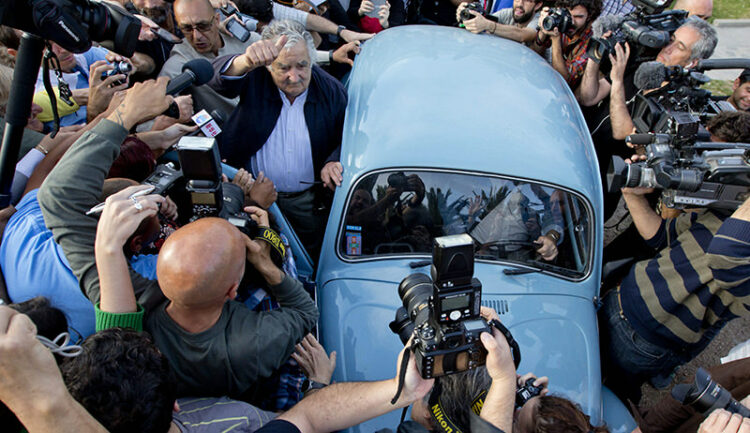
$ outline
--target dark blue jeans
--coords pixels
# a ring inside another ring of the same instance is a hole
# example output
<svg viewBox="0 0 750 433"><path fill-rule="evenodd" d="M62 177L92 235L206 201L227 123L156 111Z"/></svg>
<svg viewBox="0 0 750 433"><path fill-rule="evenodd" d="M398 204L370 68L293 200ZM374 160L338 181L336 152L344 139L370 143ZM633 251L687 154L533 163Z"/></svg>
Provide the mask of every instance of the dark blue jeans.
<svg viewBox="0 0 750 433"><path fill-rule="evenodd" d="M629 399L637 404L641 396L640 387L648 379L659 374L669 374L686 360L684 355L663 347L654 344L642 338L632 327L621 311L618 290L612 290L603 298L603 305L598 314L600 330L600 344L603 376L606 385L622 399Z"/></svg>

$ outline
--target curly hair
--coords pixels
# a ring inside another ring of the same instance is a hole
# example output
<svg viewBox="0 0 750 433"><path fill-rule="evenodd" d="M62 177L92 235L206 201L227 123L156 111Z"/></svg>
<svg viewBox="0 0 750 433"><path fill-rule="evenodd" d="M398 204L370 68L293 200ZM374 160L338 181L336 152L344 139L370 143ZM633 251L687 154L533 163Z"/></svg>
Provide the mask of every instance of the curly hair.
<svg viewBox="0 0 750 433"><path fill-rule="evenodd" d="M559 0L555 3L557 7L563 7L571 9L577 6L582 6L586 9L588 14L587 23L591 23L598 18L601 12L602 4L602 0Z"/></svg>
<svg viewBox="0 0 750 433"><path fill-rule="evenodd" d="M555 396L548 395L540 397L535 412L533 430L534 433L606 433L610 432L605 425L596 427L591 425L589 416L583 413L579 406L567 399Z"/></svg>
<svg viewBox="0 0 750 433"><path fill-rule="evenodd" d="M149 334L121 328L113 328L95 333L84 341L82 354L62 363L61 372L70 393L87 411L109 431L113 433L139 432L150 433L163 433L168 431L172 418L172 411L176 395L175 389L171 378L167 359L159 352Z"/></svg>
<svg viewBox="0 0 750 433"><path fill-rule="evenodd" d="M750 143L750 112L742 111L724 111L710 119L706 125L711 134L724 142L731 143Z"/></svg>

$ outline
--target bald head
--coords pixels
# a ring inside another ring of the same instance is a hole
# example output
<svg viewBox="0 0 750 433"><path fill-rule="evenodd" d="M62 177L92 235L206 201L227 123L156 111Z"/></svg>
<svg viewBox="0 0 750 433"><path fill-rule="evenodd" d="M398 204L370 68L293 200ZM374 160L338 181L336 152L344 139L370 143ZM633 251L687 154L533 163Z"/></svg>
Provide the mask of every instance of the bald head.
<svg viewBox="0 0 750 433"><path fill-rule="evenodd" d="M709 19L712 15L713 7L713 0L677 0L672 8L675 10L687 10L690 16L697 16L705 20Z"/></svg>
<svg viewBox="0 0 750 433"><path fill-rule="evenodd" d="M230 288L242 278L246 258L244 241L238 229L224 219L216 218L202 218L179 229L169 237L161 248L157 264L157 275L160 286L166 297L176 304L193 308L203 308L223 305Z"/></svg>

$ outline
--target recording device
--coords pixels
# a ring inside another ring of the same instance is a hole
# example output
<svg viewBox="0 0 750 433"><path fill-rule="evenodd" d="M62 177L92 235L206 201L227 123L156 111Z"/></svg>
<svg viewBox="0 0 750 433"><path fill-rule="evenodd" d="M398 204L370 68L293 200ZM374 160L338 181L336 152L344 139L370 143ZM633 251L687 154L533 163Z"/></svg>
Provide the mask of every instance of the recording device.
<svg viewBox="0 0 750 433"><path fill-rule="evenodd" d="M486 352L479 338L482 332L491 332L491 326L480 316L481 292L481 283L473 277L474 247L472 238L467 234L437 237L433 244L433 263L431 271L432 278L420 273L412 274L403 279L398 288L398 293L404 305L397 310L395 320L390 323L390 329L399 336L404 345L414 335L413 349L418 369L423 378L431 378L475 368L485 363Z"/></svg>
<svg viewBox="0 0 750 433"><path fill-rule="evenodd" d="M189 195L192 206L192 214L194 219L211 216L218 216L222 210L224 198L222 188L220 159L218 145L214 138L200 137L182 137L176 147L182 172L187 181L185 188Z"/></svg>
<svg viewBox="0 0 750 433"><path fill-rule="evenodd" d="M105 80L107 77L122 74L127 76L132 72L133 68L131 64L125 61L115 62L113 70L106 71L101 74L101 80ZM113 86L121 85L126 83L126 80L118 80L113 82Z"/></svg>
<svg viewBox="0 0 750 433"><path fill-rule="evenodd" d="M233 6L228 4L220 9L225 18L229 18L234 15L237 19L231 19L227 21L227 29L234 37L243 42L245 42L249 39L251 32L256 31L257 27L258 21L247 15L241 13Z"/></svg>
<svg viewBox="0 0 750 433"><path fill-rule="evenodd" d="M684 405L691 405L698 411L704 414L708 414L716 409L723 409L732 413L737 413L744 417L750 417L750 409L744 406L732 397L731 393L725 389L711 378L710 374L704 368L698 368L693 384L681 384L675 385L671 392L673 397Z"/></svg>
<svg viewBox="0 0 750 433"><path fill-rule="evenodd" d="M628 42L631 47L631 55L628 60L626 71L631 71L635 66L647 61L655 59L660 49L670 42L671 34L685 22L688 15L687 11L675 10L665 11L671 0L657 2L646 0L633 0L636 11L626 16L611 15L602 17L591 26L595 36L590 40L587 52L588 57L600 64L600 69L606 76L611 69L610 54L615 55L615 44ZM608 31L612 31L612 35L606 39L601 36Z"/></svg>
<svg viewBox="0 0 750 433"><path fill-rule="evenodd" d="M644 95L641 91L636 95L632 111L633 123L638 133L628 137L627 141L634 145L645 146L646 161L627 164L618 156L613 157L607 175L608 190L614 193L622 187L646 187L662 189L662 201L666 206L675 208L700 207L734 210L748 198L750 189L750 143L721 143L709 142L711 135L701 123L723 111L725 106L711 99L711 92L699 87L711 80L703 74L677 66L667 67L658 62L646 62L639 67L635 75L635 84L641 89L659 88ZM714 66L719 67L750 64L750 59L733 59L704 63L701 67L703 71Z"/></svg>
<svg viewBox="0 0 750 433"><path fill-rule="evenodd" d="M483 6L477 2L473 2L467 4L465 8L461 10L460 17L460 23L474 18L474 15L471 14L470 11L474 11L478 13L483 16L483 17L492 21L497 22L497 18L492 15L487 13Z"/></svg>
<svg viewBox="0 0 750 433"><path fill-rule="evenodd" d="M11 0L5 2L4 8L0 10L0 16L2 24L32 33L41 37L55 42L67 50L76 53L81 53L89 49L94 41L113 40L115 51L127 57L132 56L134 52L141 26L140 20L134 17L118 4L85 0Z"/></svg>
<svg viewBox="0 0 750 433"><path fill-rule="evenodd" d="M194 59L185 63L182 68L182 73L169 81L166 90L166 94L171 95L176 95L192 85L199 86L205 84L213 78L214 72L212 65L207 59Z"/></svg>
<svg viewBox="0 0 750 433"><path fill-rule="evenodd" d="M524 385L516 389L515 401L515 405L516 409L520 409L522 407L532 398L540 395L544 388L543 386L534 386L535 378L528 378L524 384Z"/></svg>
<svg viewBox="0 0 750 433"><path fill-rule="evenodd" d="M404 172L397 172L388 176L387 181L389 186L402 191L408 191L409 189L408 182L408 178Z"/></svg>
<svg viewBox="0 0 750 433"><path fill-rule="evenodd" d="M551 31L556 27L561 34L567 33L573 26L572 17L569 11L565 8L552 8L547 16L542 20L542 27L547 31Z"/></svg>

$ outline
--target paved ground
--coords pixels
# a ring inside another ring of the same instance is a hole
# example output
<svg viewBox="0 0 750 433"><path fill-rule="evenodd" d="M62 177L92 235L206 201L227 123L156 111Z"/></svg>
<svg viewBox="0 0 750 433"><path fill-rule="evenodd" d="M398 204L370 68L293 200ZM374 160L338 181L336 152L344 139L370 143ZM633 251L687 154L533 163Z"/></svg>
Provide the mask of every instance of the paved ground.
<svg viewBox="0 0 750 433"><path fill-rule="evenodd" d="M719 36L719 41L716 49L712 57L717 59L728 58L750 58L750 20L716 20L714 24ZM712 79L729 80L735 80L738 76L741 70L716 70L706 72Z"/></svg>

